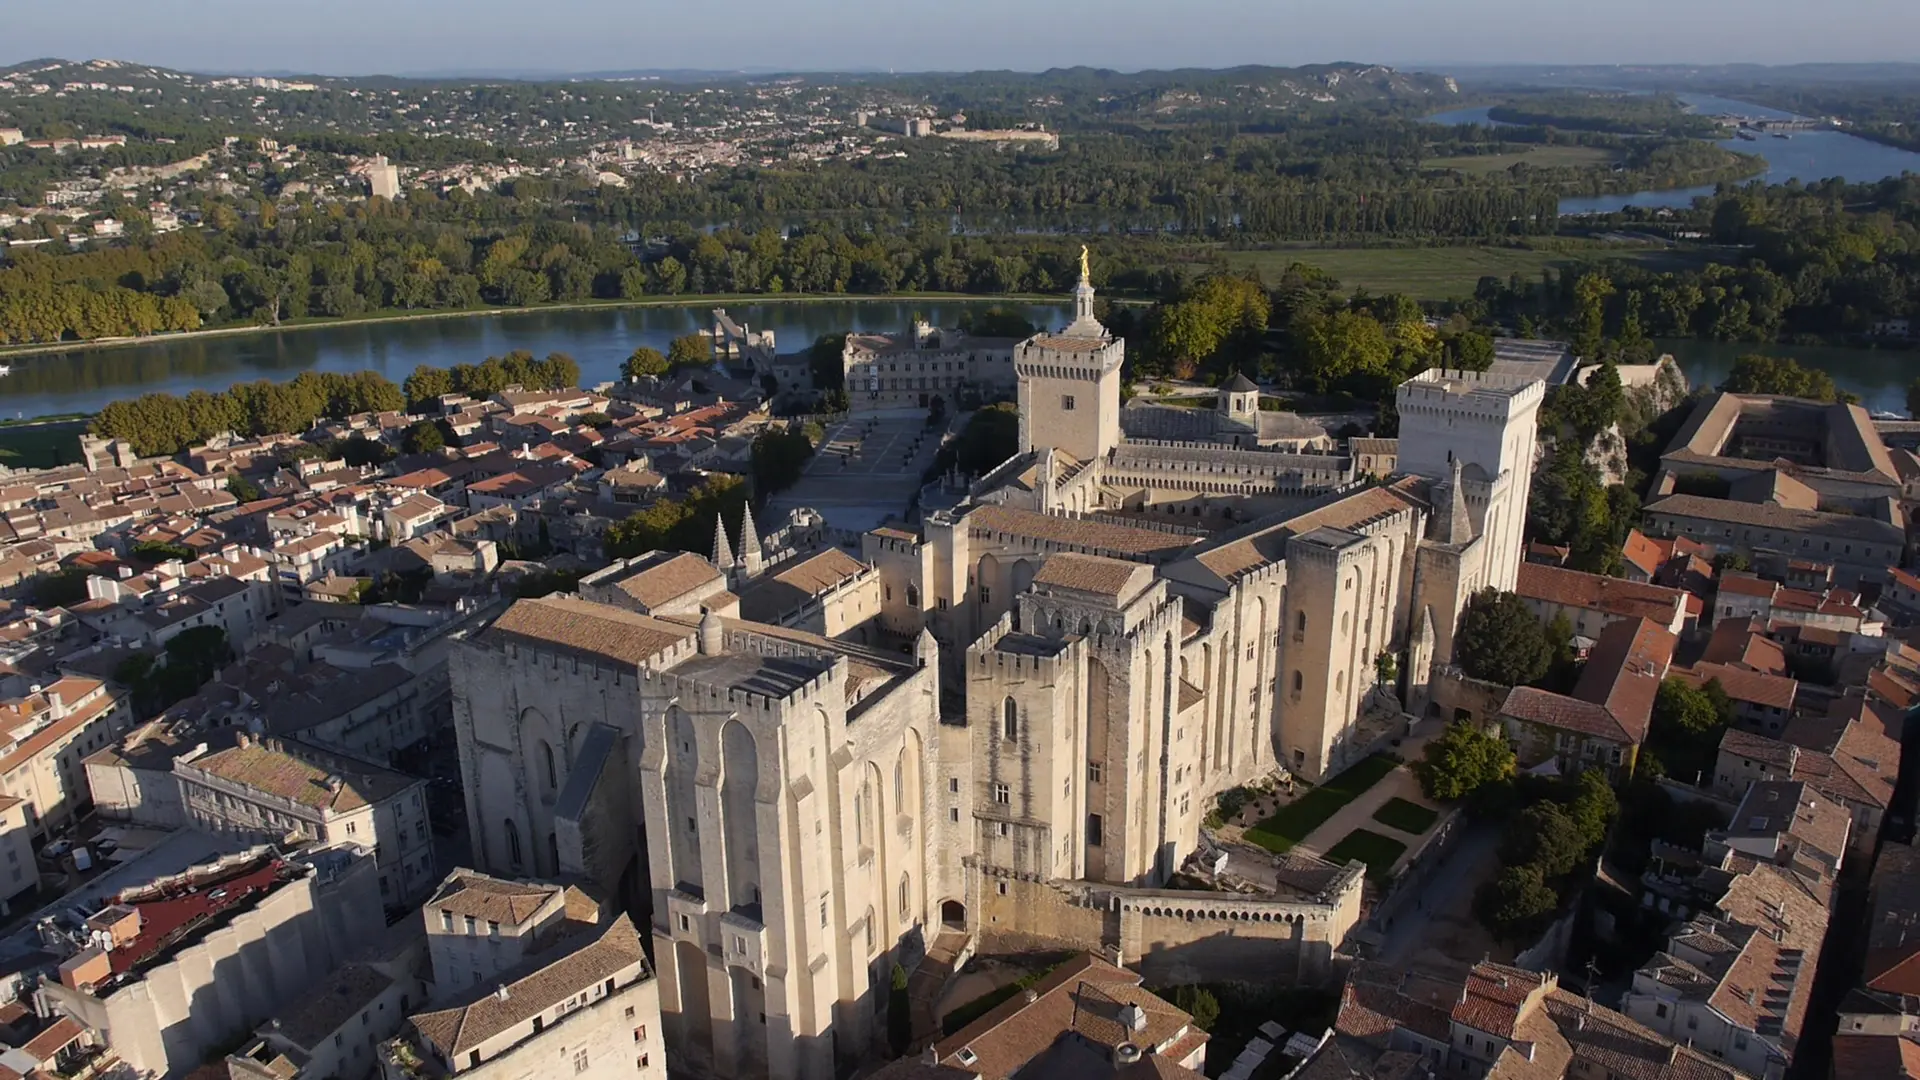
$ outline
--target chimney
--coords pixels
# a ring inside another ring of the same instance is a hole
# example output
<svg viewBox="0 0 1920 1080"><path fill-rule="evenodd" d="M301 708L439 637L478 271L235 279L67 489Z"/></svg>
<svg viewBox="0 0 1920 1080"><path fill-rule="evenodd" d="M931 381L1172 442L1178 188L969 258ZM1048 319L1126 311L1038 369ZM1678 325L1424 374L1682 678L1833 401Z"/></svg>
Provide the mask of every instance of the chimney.
<svg viewBox="0 0 1920 1080"><path fill-rule="evenodd" d="M506 984L500 984L496 988L493 994L495 1000L501 1002L505 1002L509 1000L510 994Z"/></svg>
<svg viewBox="0 0 1920 1080"><path fill-rule="evenodd" d="M700 622L698 629L698 650L701 655L715 656L723 652L725 635L724 626L721 619L716 612L709 610Z"/></svg>

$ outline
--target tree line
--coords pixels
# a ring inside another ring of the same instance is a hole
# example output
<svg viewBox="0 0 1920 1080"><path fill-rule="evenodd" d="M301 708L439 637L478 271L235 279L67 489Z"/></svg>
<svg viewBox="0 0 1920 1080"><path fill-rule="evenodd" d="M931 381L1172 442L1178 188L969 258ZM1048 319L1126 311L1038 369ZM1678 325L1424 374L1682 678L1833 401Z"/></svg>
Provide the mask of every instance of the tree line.
<svg viewBox="0 0 1920 1080"><path fill-rule="evenodd" d="M139 456L174 455L224 432L253 437L307 432L321 419L342 419L358 413L399 411L424 406L443 393L489 396L516 384L528 389L560 389L578 384L578 363L560 352L540 361L522 352L443 370L422 365L399 387L373 370L355 373L305 372L284 383L262 380L236 384L224 392L192 391L183 396L157 392L109 403L93 419L90 431L101 437L127 440Z"/></svg>

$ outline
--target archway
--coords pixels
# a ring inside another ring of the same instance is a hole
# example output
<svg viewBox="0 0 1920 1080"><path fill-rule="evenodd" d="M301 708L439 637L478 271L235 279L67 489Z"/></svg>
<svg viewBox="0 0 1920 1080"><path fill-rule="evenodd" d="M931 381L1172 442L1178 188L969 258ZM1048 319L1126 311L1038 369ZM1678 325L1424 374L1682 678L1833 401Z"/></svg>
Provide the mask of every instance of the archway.
<svg viewBox="0 0 1920 1080"><path fill-rule="evenodd" d="M966 912L964 904L957 900L949 899L942 902L940 910L941 921L944 928L954 930L966 930Z"/></svg>

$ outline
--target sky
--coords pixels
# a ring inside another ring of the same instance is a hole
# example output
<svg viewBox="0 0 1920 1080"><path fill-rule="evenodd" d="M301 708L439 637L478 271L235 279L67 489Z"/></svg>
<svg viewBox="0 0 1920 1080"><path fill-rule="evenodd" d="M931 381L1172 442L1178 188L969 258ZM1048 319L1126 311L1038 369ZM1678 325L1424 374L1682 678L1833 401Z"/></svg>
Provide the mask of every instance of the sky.
<svg viewBox="0 0 1920 1080"><path fill-rule="evenodd" d="M412 74L457 71L568 72L641 69L938 71L1085 65L1121 69L1359 61L1433 70L1470 63L1770 63L1920 60L1920 2L1910 0L1495 0L773 0L329 0L318 4L264 5L254 0L1 0L0 64L51 56L75 60L110 58L196 71Z"/></svg>

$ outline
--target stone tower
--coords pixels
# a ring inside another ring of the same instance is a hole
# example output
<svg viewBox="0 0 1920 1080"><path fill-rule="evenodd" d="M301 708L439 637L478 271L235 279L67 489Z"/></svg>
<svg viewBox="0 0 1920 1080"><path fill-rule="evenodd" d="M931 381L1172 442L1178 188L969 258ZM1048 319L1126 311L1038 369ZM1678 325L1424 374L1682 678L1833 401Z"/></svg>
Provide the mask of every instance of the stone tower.
<svg viewBox="0 0 1920 1080"><path fill-rule="evenodd" d="M1252 430L1258 427L1259 389L1244 373L1236 373L1233 379L1221 389L1219 397L1219 410L1229 427Z"/></svg>
<svg viewBox="0 0 1920 1080"><path fill-rule="evenodd" d="M1094 290L1084 270L1074 290L1074 321L1057 333L1036 335L1015 348L1022 453L1052 447L1083 463L1103 456L1120 443L1120 371L1124 355L1124 342L1112 336L1094 316Z"/></svg>
<svg viewBox="0 0 1920 1080"><path fill-rule="evenodd" d="M1544 384L1537 380L1487 373L1431 369L1402 384L1396 398L1401 419L1398 466L1403 471L1437 481L1463 494L1475 526L1475 536L1487 540L1488 549L1470 586L1512 590L1524 552L1522 537L1536 449L1537 411L1544 397Z"/></svg>

